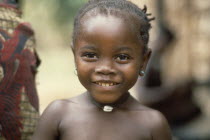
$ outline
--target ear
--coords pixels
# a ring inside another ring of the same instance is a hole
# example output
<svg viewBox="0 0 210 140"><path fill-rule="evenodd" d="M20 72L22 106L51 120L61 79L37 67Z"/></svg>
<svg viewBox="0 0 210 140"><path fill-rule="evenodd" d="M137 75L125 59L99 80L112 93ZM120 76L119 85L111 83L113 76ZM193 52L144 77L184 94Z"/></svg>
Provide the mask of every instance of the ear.
<svg viewBox="0 0 210 140"><path fill-rule="evenodd" d="M149 47L143 57L143 62L141 63L143 63L140 68L139 74L140 76L144 76L145 71L150 58L152 53L152 51Z"/></svg>
<svg viewBox="0 0 210 140"><path fill-rule="evenodd" d="M75 69L77 69L76 62L75 54L75 50L73 42L71 42L70 45L71 49L73 54L74 60Z"/></svg>
<svg viewBox="0 0 210 140"><path fill-rule="evenodd" d="M75 51L73 42L71 42L70 45L71 49L73 53L74 55L75 53Z"/></svg>

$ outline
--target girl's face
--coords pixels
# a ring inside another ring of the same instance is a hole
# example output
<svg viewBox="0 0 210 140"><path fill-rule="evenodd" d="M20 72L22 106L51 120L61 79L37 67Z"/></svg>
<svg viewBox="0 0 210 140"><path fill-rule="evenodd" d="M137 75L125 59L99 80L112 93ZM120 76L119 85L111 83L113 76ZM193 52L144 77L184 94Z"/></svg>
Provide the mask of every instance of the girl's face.
<svg viewBox="0 0 210 140"><path fill-rule="evenodd" d="M74 45L75 49L74 48L75 61L78 73L78 77L82 85L88 90L91 95L97 102L102 103L113 103L120 99L122 95L127 94L129 89L136 83L139 73L144 64L142 53L143 49L142 43L138 40L136 32L133 31L131 25L121 19L114 16L108 16L99 15L92 17L88 17L83 19L83 23L80 30L80 34L78 35Z"/></svg>

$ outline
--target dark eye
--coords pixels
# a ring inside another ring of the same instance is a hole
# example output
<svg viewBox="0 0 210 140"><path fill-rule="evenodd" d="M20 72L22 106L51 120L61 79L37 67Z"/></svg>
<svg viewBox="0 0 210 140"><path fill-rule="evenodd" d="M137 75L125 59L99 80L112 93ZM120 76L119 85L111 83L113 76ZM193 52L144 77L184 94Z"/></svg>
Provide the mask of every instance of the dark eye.
<svg viewBox="0 0 210 140"><path fill-rule="evenodd" d="M86 60L88 60L92 61L97 59L98 58L96 53L88 52L83 54L82 53L82 57Z"/></svg>
<svg viewBox="0 0 210 140"><path fill-rule="evenodd" d="M117 55L116 60L120 62L126 62L130 60L131 58L129 55L125 54L119 54L121 55Z"/></svg>

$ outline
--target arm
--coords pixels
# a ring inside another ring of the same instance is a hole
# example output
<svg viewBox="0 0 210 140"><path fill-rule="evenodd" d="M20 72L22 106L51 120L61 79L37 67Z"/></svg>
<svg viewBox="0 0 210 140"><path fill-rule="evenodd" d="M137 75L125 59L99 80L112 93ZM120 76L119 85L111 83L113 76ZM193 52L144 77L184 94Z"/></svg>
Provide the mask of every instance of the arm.
<svg viewBox="0 0 210 140"><path fill-rule="evenodd" d="M34 134L32 138L32 140L56 140L59 135L59 125L62 118L63 114L65 111L62 110L66 107L64 107L64 103L61 101L53 101L55 102L51 103L43 113L38 123L38 125Z"/></svg>
<svg viewBox="0 0 210 140"><path fill-rule="evenodd" d="M167 121L163 115L159 112L157 111L153 111L152 116L153 121L151 122L152 134L152 139L155 140L172 140L172 136L171 133L170 128Z"/></svg>

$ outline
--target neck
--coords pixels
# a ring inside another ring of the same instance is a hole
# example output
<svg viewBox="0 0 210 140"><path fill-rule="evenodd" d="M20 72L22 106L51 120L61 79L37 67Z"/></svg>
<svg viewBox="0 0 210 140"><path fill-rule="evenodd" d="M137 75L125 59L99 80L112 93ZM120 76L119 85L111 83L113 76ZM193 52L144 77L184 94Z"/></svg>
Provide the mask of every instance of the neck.
<svg viewBox="0 0 210 140"><path fill-rule="evenodd" d="M98 107L99 108L106 112L111 112L113 109L122 108L122 107L128 99L130 97L130 93L129 92L125 94L121 97L121 98L113 103L101 103L95 100L90 94L91 93L87 93L89 100L90 98L91 103ZM103 109L107 107L111 109L111 111L105 111L106 109L105 110Z"/></svg>

